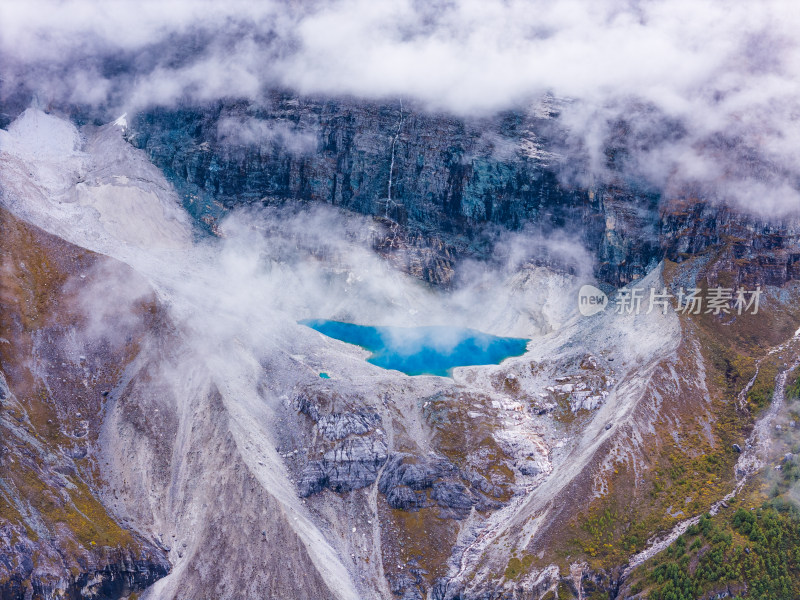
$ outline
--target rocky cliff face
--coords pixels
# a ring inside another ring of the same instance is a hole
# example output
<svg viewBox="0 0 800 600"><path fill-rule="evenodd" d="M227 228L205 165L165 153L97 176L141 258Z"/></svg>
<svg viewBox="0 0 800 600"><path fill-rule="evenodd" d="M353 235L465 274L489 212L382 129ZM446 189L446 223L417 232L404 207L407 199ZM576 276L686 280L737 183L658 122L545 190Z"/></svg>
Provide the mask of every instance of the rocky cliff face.
<svg viewBox="0 0 800 600"><path fill-rule="evenodd" d="M262 105L229 102L206 107L176 111L157 110L141 114L132 120L126 137L149 156L178 188L188 210L211 228L227 209L247 203L322 202L390 221L398 226L413 256L405 269L434 283L449 283L457 256L488 256L496 228L515 230L530 226L544 232L563 228L579 237L597 258L596 273L615 286L641 276L659 260L657 197L607 187L589 190L566 186L556 175L564 158L553 152L546 134L554 129L551 106L527 113L509 113L477 121L426 113L404 105L307 98L276 92ZM376 248L391 256L392 247L384 238L375 241Z"/></svg>
<svg viewBox="0 0 800 600"><path fill-rule="evenodd" d="M677 261L733 238L732 260L745 261L771 271L770 284L795 278L797 257L789 251L784 258L769 258L773 250L796 247L798 231L789 224L778 226L704 201L670 200L662 202L658 194L637 191L631 184L601 185L588 189L568 185L561 176L571 159L558 153L560 142L553 118L559 108L554 102L527 112L510 112L491 118L469 120L423 112L399 102L386 104L300 97L275 91L262 105L231 102L177 111L157 110L140 114L132 120L126 137L160 167L181 193L187 209L211 229L230 207L253 203L322 202L373 216L390 225L391 235L377 236L373 247L411 273L432 283L450 284L458 257L488 257L498 230L529 228L546 234L562 229L581 242L594 258L594 275L613 286L621 286L641 277L664 257Z"/></svg>
<svg viewBox="0 0 800 600"><path fill-rule="evenodd" d="M726 271L732 276L731 281L750 286L763 285L779 286L800 278L800 223L795 219L779 221L773 219L769 220L741 214L726 207L716 206L697 199L666 201L661 210L660 238L665 257L678 263L701 255L713 255L717 271Z"/></svg>

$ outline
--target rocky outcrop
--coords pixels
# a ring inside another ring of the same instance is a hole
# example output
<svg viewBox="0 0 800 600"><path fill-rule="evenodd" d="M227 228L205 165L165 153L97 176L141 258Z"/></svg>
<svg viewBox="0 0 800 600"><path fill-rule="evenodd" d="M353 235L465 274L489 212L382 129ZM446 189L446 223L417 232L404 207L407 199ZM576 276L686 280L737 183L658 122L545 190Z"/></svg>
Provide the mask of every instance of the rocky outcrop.
<svg viewBox="0 0 800 600"><path fill-rule="evenodd" d="M379 483L379 491L384 494L388 494L391 490L397 487L405 487L417 491L422 491L430 488L437 479L456 471L455 467L444 459L440 458L432 460L421 460L406 453L394 453L390 458L381 476Z"/></svg>
<svg viewBox="0 0 800 600"><path fill-rule="evenodd" d="M210 231L231 208L248 204L325 203L373 216L379 226L370 241L376 251L407 272L434 284L451 285L460 257L490 257L498 231L531 228L546 234L561 229L581 241L594 259L595 276L616 287L638 279L663 258L679 260L730 240L731 264L747 281L766 271L768 284L788 281L800 273L800 258L793 249L799 240L796 224L777 225L742 215L715 201L667 198L623 180L586 189L567 184L561 170L570 166L568 157L560 155L554 104L545 110L505 113L477 120L425 112L412 105L304 97L285 91L272 91L260 104L231 100L180 109L153 109L130 118L126 138L147 154L179 191L186 209ZM537 251L535 260L569 268ZM6 121L25 106L7 106ZM92 120L92 115L80 113L80 120Z"/></svg>
<svg viewBox="0 0 800 600"><path fill-rule="evenodd" d="M387 448L384 440L367 437L355 437L343 441L324 454L322 460L310 461L304 468L298 485L300 495L305 497L328 488L336 492L344 492L362 488L372 484L377 479L378 471L387 458Z"/></svg>
<svg viewBox="0 0 800 600"><path fill-rule="evenodd" d="M474 505L481 510L500 508L502 504L491 501L480 492L492 490L481 490L477 484L469 490L462 480L462 475L458 468L443 457L433 456L421 458L404 453L393 453L388 460L379 480L378 489L386 498L388 505L392 508L408 511L415 511L424 507L437 506L444 510L440 513L440 517L460 519L465 517Z"/></svg>
<svg viewBox="0 0 800 600"><path fill-rule="evenodd" d="M20 532L9 526L0 527L1 546L10 550L0 553L0 599L5 600L26 600L30 598L62 598L70 600L82 600L88 598L111 600L126 598L147 588L170 571L170 564L157 552L149 551L137 556L121 550L105 551L99 559L90 555L77 573L65 573L58 569L49 570L48 560L59 559L53 550L44 550L41 544L20 537ZM17 539L16 543L7 546L9 539Z"/></svg>
<svg viewBox="0 0 800 600"><path fill-rule="evenodd" d="M393 453L387 462L378 484L379 491L385 495L388 505L392 508L409 511L417 510L428 504L425 491L431 489L435 481L447 472L452 472L456 469L445 460L431 461L419 461L406 453Z"/></svg>
<svg viewBox="0 0 800 600"><path fill-rule="evenodd" d="M409 511L417 510L425 505L425 496L415 491L411 488L405 485L397 485L386 491L386 499L388 504L391 508Z"/></svg>
<svg viewBox="0 0 800 600"><path fill-rule="evenodd" d="M319 418L317 425L318 430L323 437L329 441L341 440L352 435L361 435L373 430L380 425L381 421L380 416L374 413L333 413Z"/></svg>
<svg viewBox="0 0 800 600"><path fill-rule="evenodd" d="M366 487L374 483L388 456L388 451L383 432L379 428L382 418L375 412L364 410L348 412L341 411L324 413L330 409L324 405L329 399L302 393L295 398L294 405L300 413L310 418L314 423L313 430L318 440L312 451L323 455L318 459L308 460L301 469L297 483L299 495L305 497L318 493L327 488L337 492L346 492Z"/></svg>
<svg viewBox="0 0 800 600"><path fill-rule="evenodd" d="M431 497L434 500L441 506L454 509L461 511L470 509L475 502L468 492L465 486L459 482L453 482L441 481L434 484L432 488Z"/></svg>

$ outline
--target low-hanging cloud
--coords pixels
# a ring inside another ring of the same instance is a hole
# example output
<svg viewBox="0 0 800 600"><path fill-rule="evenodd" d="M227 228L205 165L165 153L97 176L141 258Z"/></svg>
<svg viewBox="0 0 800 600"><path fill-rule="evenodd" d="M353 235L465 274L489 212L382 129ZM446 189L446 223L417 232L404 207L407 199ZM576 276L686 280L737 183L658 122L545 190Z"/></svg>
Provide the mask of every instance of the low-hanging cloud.
<svg viewBox="0 0 800 600"><path fill-rule="evenodd" d="M585 186L623 176L674 195L697 193L727 201L763 216L787 216L800 208L800 127L800 48L796 40L800 15L787 0L751 3L710 0L484 2L479 0L374 2L369 0L282 2L135 2L97 3L80 0L50 2L6 2L0 10L0 73L5 97L22 87L36 91L43 100L82 103L118 112L240 96L258 101L268 87L287 87L303 94L348 95L375 100L409 98L419 108L468 116L490 114L503 109L529 109L544 96L565 100L556 102L566 171Z"/></svg>
<svg viewBox="0 0 800 600"><path fill-rule="evenodd" d="M304 154L316 151L318 135L315 131L300 129L286 122L262 120L251 117L246 118L224 117L217 125L217 135L220 142L226 145L261 146L279 146L294 154Z"/></svg>

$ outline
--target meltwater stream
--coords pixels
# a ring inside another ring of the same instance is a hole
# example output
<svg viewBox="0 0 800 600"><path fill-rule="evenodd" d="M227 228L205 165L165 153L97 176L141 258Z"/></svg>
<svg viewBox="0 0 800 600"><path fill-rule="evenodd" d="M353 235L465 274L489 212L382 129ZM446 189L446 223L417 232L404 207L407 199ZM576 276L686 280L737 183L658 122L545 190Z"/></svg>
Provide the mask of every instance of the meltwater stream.
<svg viewBox="0 0 800 600"><path fill-rule="evenodd" d="M472 329L440 326L412 327L374 327L321 319L306 319L299 322L329 337L348 343L360 346L373 353L367 361L382 368L396 370L411 375L429 375L448 376L454 367L498 364L507 358L525 354L529 340L522 338L498 337Z"/></svg>

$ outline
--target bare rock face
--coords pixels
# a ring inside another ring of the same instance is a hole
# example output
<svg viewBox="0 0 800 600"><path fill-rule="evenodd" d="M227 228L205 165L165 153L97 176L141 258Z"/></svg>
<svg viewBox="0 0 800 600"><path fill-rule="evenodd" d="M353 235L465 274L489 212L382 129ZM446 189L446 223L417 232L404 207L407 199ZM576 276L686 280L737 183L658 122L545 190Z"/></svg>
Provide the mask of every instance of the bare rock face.
<svg viewBox="0 0 800 600"><path fill-rule="evenodd" d="M378 486L379 491L386 496L387 503L392 508L409 511L414 511L427 506L437 505L454 511L442 515L453 518L464 518L466 514L478 501L460 480L459 470L445 458L433 456L422 459L402 453L395 453L390 459L382 473Z"/></svg>
<svg viewBox="0 0 800 600"><path fill-rule="evenodd" d="M598 259L597 275L616 286L643 276L661 257L658 235L658 197L609 187L590 191L562 186L557 173L562 160L552 135L554 126L549 113L508 113L485 119L465 119L427 113L413 106L338 99L306 98L274 91L261 106L238 101L172 111L156 109L133 118L126 137L151 158L184 197L187 209L202 222L214 225L228 208L251 203L322 202L372 216L389 229L372 240L375 249L403 270L434 284L451 285L457 259L464 257L485 257L490 250L493 226L515 230L531 225L546 233L563 227L580 233L583 242ZM257 138L229 135L232 130L249 131L282 132Z"/></svg>
<svg viewBox="0 0 800 600"><path fill-rule="evenodd" d="M228 209L246 203L322 202L372 216L386 228L374 236L373 247L401 269L427 281L444 286L452 284L458 260L465 257L486 258L491 252L493 226L515 230L526 226L548 234L563 228L575 234L595 259L595 277L617 288L641 278L664 258L677 262L712 248L724 248L730 265L743 281L780 285L800 276L797 223L774 224L702 199L662 198L654 192L632 189L621 182L584 189L562 184L559 174L567 159L559 155L558 129L548 111L529 114L519 110L480 120L428 114L414 107L341 99L302 98L287 92L272 92L261 106L238 101L172 111L158 109L135 117L127 133L128 139L145 152L182 194L188 208L201 222L214 224ZM230 135L233 123L241 129L281 133L257 138Z"/></svg>
<svg viewBox="0 0 800 600"><path fill-rule="evenodd" d="M387 494L394 488L398 486L404 486L416 491L420 491L431 488L434 482L447 473L455 470L453 466L448 464L446 460L442 459L436 461L418 460L407 454L397 453L392 455L379 481L379 489L383 494Z"/></svg>
<svg viewBox="0 0 800 600"><path fill-rule="evenodd" d="M0 542L4 551L0 564L3 569L2 598L12 600L21 600L32 597L36 598L61 597L78 599L89 598L120 599L145 590L169 572L170 565L165 559L156 559L154 555L135 556L124 552L111 552L104 554L98 561L87 557L78 574L65 574L57 567L48 570L44 561L51 561L55 565L59 564L60 558L56 552L43 552L42 545L31 541L9 526L3 526L0 532ZM10 539L19 540L12 544L8 543Z"/></svg>
<svg viewBox="0 0 800 600"><path fill-rule="evenodd" d="M397 485L390 488L386 494L386 499L388 504L391 508L409 511L417 510L425 505L425 497L406 485Z"/></svg>
<svg viewBox="0 0 800 600"><path fill-rule="evenodd" d="M459 510L469 510L474 503L465 486L458 482L437 482L432 486L431 498L441 506Z"/></svg>
<svg viewBox="0 0 800 600"><path fill-rule="evenodd" d="M335 441L344 439L352 435L363 435L375 429L381 422L379 414L366 414L334 413L320 418L317 422L317 427L321 435L328 441Z"/></svg>
<svg viewBox="0 0 800 600"><path fill-rule="evenodd" d="M758 285L784 286L787 282L800 279L800 224L791 219L780 222L743 215L732 209L712 205L697 199L673 199L663 205L662 213L661 236L666 258L676 262L682 262L712 252L719 254L715 261L715 271L729 273L738 284L751 287Z"/></svg>
<svg viewBox="0 0 800 600"><path fill-rule="evenodd" d="M343 441L324 454L322 460L309 462L303 470L299 486L301 496L308 496L328 488L336 492L345 492L370 486L377 478L380 467L385 463L387 456L387 447L383 440L364 437L355 437Z"/></svg>
<svg viewBox="0 0 800 600"><path fill-rule="evenodd" d="M352 439L346 440L331 450L325 453L323 460L328 476L328 485L335 491L346 491L363 487L372 483L377 479L378 470L387 459L386 444L382 440L357 437Z"/></svg>
<svg viewBox="0 0 800 600"><path fill-rule="evenodd" d="M373 484L387 458L387 446L380 428L382 421L379 414L362 410L355 412L333 412L322 415L320 406L308 394L301 394L293 401L300 413L310 417L314 424L314 430L321 439L317 449L323 455L318 459L308 461L303 467L298 480L299 496L306 497L318 493L327 488L337 492L344 492L364 488Z"/></svg>

